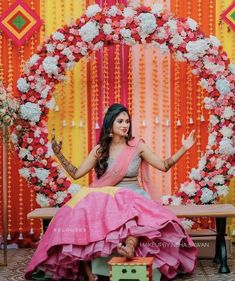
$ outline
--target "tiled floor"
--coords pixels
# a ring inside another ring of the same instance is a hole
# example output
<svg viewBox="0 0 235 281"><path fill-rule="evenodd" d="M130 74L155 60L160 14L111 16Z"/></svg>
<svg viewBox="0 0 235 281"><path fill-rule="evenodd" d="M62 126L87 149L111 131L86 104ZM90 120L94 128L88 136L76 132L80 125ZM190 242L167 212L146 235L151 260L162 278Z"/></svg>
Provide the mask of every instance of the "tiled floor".
<svg viewBox="0 0 235 281"><path fill-rule="evenodd" d="M226 274L218 274L218 266L210 259L203 260L199 260L195 271L193 275L189 276L184 276L184 275L176 277L174 280L177 281L185 280L186 281L235 281L235 246L234 244L232 258L229 258L228 262L231 272L232 273ZM32 255L34 251L33 249L19 249L15 250L8 250L8 267L0 267L0 281L17 281L24 280L24 273L26 266ZM0 252L0 262L4 261L3 260L2 255L2 249Z"/></svg>

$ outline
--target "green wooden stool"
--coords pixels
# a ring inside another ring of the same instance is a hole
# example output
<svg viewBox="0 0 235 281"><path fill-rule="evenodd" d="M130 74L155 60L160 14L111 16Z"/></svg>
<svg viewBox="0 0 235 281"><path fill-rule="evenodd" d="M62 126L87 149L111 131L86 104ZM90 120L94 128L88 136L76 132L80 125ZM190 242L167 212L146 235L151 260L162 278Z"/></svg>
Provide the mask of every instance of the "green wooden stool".
<svg viewBox="0 0 235 281"><path fill-rule="evenodd" d="M110 267L110 281L152 281L152 268L153 258L151 257L135 257L131 259L127 259L124 257L113 257L108 263Z"/></svg>

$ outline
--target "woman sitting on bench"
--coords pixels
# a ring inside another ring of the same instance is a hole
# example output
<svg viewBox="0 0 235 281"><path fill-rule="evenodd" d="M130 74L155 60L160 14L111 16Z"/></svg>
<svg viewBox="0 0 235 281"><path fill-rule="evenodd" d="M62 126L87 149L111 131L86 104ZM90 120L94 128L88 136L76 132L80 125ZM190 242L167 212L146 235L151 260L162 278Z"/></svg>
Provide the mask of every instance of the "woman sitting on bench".
<svg viewBox="0 0 235 281"><path fill-rule="evenodd" d="M108 110L104 118L99 142L90 153L81 166L77 168L67 161L61 152L62 143L57 143L53 138L52 145L54 152L66 171L75 179L79 179L94 168L97 176L90 188L82 188L70 201L60 208L50 224L27 268L26 278L37 280L83 280L84 275L90 281L97 280L97 276L91 272L90 261L92 261L92 268L96 268L96 263L99 259L100 274L104 276L106 263L100 263L100 257L108 257L116 254L130 258L134 256L149 256L154 257L153 270L157 268L167 280L175 277L178 271L192 273L195 267L196 255L197 251L194 244L175 215L159 204L151 200L149 193L151 186L148 175L148 164L164 172L169 170L195 142L194 131L186 138L181 139L183 146L170 158L163 161L150 150L143 140L132 137L131 122L128 110L120 104L113 104ZM143 189L139 184L137 177L139 170Z"/></svg>

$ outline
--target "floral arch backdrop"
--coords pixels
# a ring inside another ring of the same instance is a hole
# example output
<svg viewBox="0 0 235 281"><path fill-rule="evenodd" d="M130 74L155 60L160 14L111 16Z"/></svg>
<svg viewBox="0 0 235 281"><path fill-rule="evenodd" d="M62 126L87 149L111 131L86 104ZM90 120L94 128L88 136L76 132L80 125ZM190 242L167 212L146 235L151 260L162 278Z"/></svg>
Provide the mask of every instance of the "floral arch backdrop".
<svg viewBox="0 0 235 281"><path fill-rule="evenodd" d="M231 64L218 39L213 36L207 37L199 30L196 22L190 18L186 19L175 18L172 14L164 10L161 4L156 4L151 7L141 6L122 6L103 9L96 5L89 6L83 16L74 23L59 29L49 37L28 62L23 75L18 79L17 86L20 92L20 110L21 120L12 133L12 140L23 163L19 173L32 184L37 192L36 201L41 206L61 206L70 199L72 194L77 191L53 157L53 153L48 137L47 119L49 110L53 101L52 94L56 84L66 79L66 70L71 70L80 59L105 46L115 44L125 44L130 45L150 43L164 51L170 51L178 61L186 61L190 64L193 74L198 75L201 87L207 90L208 94L204 101L206 109L210 110L210 129L208 143L205 153L201 158L197 168L192 168L188 180L181 185L177 194L173 196L169 195L162 198L164 204L186 204L190 203L203 204L209 204L215 202L218 197L227 194L229 181L235 174L235 133L235 65Z"/></svg>

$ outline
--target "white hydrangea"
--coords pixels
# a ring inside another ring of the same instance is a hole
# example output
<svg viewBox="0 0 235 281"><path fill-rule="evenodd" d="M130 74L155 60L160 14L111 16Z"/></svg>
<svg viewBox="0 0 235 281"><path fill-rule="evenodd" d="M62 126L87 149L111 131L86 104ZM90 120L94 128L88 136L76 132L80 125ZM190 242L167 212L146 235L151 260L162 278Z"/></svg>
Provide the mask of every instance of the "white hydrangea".
<svg viewBox="0 0 235 281"><path fill-rule="evenodd" d="M22 168L20 169L19 170L19 174L26 179L28 179L29 178L31 174L29 170L29 168Z"/></svg>
<svg viewBox="0 0 235 281"><path fill-rule="evenodd" d="M201 180L202 177L201 176L200 169L198 169L192 168L191 173L190 171L189 178L192 180L199 180L197 181Z"/></svg>
<svg viewBox="0 0 235 281"><path fill-rule="evenodd" d="M207 161L206 162L206 158L204 155L199 161L198 166L199 170L203 170L205 168Z"/></svg>
<svg viewBox="0 0 235 281"><path fill-rule="evenodd" d="M228 186L224 185L221 186L220 184L219 186L215 186L215 187L217 190L218 197L219 196L224 196L225 197L228 193L229 191Z"/></svg>
<svg viewBox="0 0 235 281"><path fill-rule="evenodd" d="M48 176L50 172L49 171L49 170L42 168L35 168L35 172L36 176L40 181L44 182Z"/></svg>
<svg viewBox="0 0 235 281"><path fill-rule="evenodd" d="M91 21L90 21L85 24L85 25L81 27L79 31L79 35L80 35L83 41L87 42L91 42L95 37L99 35L99 29L96 23Z"/></svg>
<svg viewBox="0 0 235 281"><path fill-rule="evenodd" d="M51 88L48 84L41 92L41 96L44 100L46 98L51 89Z"/></svg>
<svg viewBox="0 0 235 281"><path fill-rule="evenodd" d="M201 78L199 82L199 84L203 89L207 89L209 86L208 80L203 78Z"/></svg>
<svg viewBox="0 0 235 281"><path fill-rule="evenodd" d="M224 65L220 65L216 63L211 62L207 59L209 58L204 58L203 61L203 63L206 69L211 70L209 71L213 74L216 74L218 72L223 72L225 70L225 66Z"/></svg>
<svg viewBox="0 0 235 281"><path fill-rule="evenodd" d="M41 93L41 92L45 86L46 84L46 80L44 78L40 77L39 77L36 79L35 88L34 88L36 92Z"/></svg>
<svg viewBox="0 0 235 281"><path fill-rule="evenodd" d="M211 133L208 138L208 145L211 146L215 145L216 143L216 137L217 133Z"/></svg>
<svg viewBox="0 0 235 281"><path fill-rule="evenodd" d="M54 42L53 44L49 43L50 44L45 44L46 48L48 53L54 53L56 46L56 45Z"/></svg>
<svg viewBox="0 0 235 281"><path fill-rule="evenodd" d="M199 39L196 41L189 41L186 45L186 49L189 54L193 54L199 57L199 56L203 56L205 55L208 48L208 45L206 40L204 39Z"/></svg>
<svg viewBox="0 0 235 281"><path fill-rule="evenodd" d="M80 191L81 189L81 185L77 184L71 184L69 188L66 190L73 195Z"/></svg>
<svg viewBox="0 0 235 281"><path fill-rule="evenodd" d="M214 176L211 180L216 184L222 184L220 185L224 184L225 180L224 176L222 175L218 175Z"/></svg>
<svg viewBox="0 0 235 281"><path fill-rule="evenodd" d="M18 142L18 136L14 133L13 133L10 135L11 139L11 140L13 144L17 144Z"/></svg>
<svg viewBox="0 0 235 281"><path fill-rule="evenodd" d="M215 166L216 170L219 170L224 164L225 162L226 161L220 158L217 158L216 161L216 165Z"/></svg>
<svg viewBox="0 0 235 281"><path fill-rule="evenodd" d="M220 40L216 37L212 35L210 35L208 39L209 43L210 43L214 46L217 47L221 46L221 44Z"/></svg>
<svg viewBox="0 0 235 281"><path fill-rule="evenodd" d="M230 138L234 134L232 129L230 127L224 126L218 131L225 137Z"/></svg>
<svg viewBox="0 0 235 281"><path fill-rule="evenodd" d="M164 9L163 5L161 4L163 3L157 3L153 5L151 11L152 9L152 13L158 15L156 16L160 16L162 13Z"/></svg>
<svg viewBox="0 0 235 281"><path fill-rule="evenodd" d="M225 78L220 78L222 79L218 79L216 82L216 88L222 96L223 95L224 95L230 92L230 85L229 81Z"/></svg>
<svg viewBox="0 0 235 281"><path fill-rule="evenodd" d="M30 151L28 149L24 148L20 148L19 153L20 154L18 154L21 159L22 159L26 157L28 158L29 154L30 156Z"/></svg>
<svg viewBox="0 0 235 281"><path fill-rule="evenodd" d="M216 101L215 103L214 99L207 97L204 98L205 108L208 109L213 109L216 105Z"/></svg>
<svg viewBox="0 0 235 281"><path fill-rule="evenodd" d="M171 195L163 195L165 196L161 196L161 200L163 205L169 205L169 201L173 198L172 197Z"/></svg>
<svg viewBox="0 0 235 281"><path fill-rule="evenodd" d="M130 38L131 36L131 30L129 29L121 29L120 31L121 35L125 38Z"/></svg>
<svg viewBox="0 0 235 281"><path fill-rule="evenodd" d="M63 33L56 31L58 32L54 32L52 35L53 40L60 41L62 42L65 41L65 37Z"/></svg>
<svg viewBox="0 0 235 281"><path fill-rule="evenodd" d="M180 187L179 191L182 192L183 192L189 196L191 196L195 195L195 194L197 191L195 184L195 183L193 180L192 182L185 184L185 183L180 185Z"/></svg>
<svg viewBox="0 0 235 281"><path fill-rule="evenodd" d="M157 26L156 21L156 19L154 15L150 13L141 13L138 17L139 21L140 20L139 24L141 31L140 33L141 37L146 37L150 34L154 32Z"/></svg>
<svg viewBox="0 0 235 281"><path fill-rule="evenodd" d="M39 105L34 103L28 102L20 106L20 114L22 119L28 120L32 121L37 122L40 120L41 113L42 113Z"/></svg>
<svg viewBox="0 0 235 281"><path fill-rule="evenodd" d="M210 189L206 188L203 188L201 189L202 193L201 197L200 199L203 204L210 203L208 202L213 202L213 200L214 200L216 196Z"/></svg>
<svg viewBox="0 0 235 281"><path fill-rule="evenodd" d="M39 55L35 54L28 60L28 65L31 67L35 65L39 59L41 57Z"/></svg>
<svg viewBox="0 0 235 281"><path fill-rule="evenodd" d="M52 98L50 99L52 100L47 101L45 106L50 109L54 109L56 104L54 97Z"/></svg>
<svg viewBox="0 0 235 281"><path fill-rule="evenodd" d="M235 64L232 64L232 63L228 65L228 67L232 74L235 74Z"/></svg>
<svg viewBox="0 0 235 281"><path fill-rule="evenodd" d="M182 219L181 222L182 226L183 224L184 229L188 230L191 229L194 223L192 220L186 219Z"/></svg>
<svg viewBox="0 0 235 281"><path fill-rule="evenodd" d="M228 120L232 117L235 116L235 110L230 106L228 106L224 108L224 113L223 111L222 117L226 119L227 120Z"/></svg>
<svg viewBox="0 0 235 281"><path fill-rule="evenodd" d="M70 48L66 47L66 49L65 47L61 53L62 54L68 57L71 55L72 55L72 50L71 52Z"/></svg>
<svg viewBox="0 0 235 281"><path fill-rule="evenodd" d="M56 192L53 196L53 198L56 202L56 204L60 204L63 203L64 200L67 196L67 192L57 191L59 192Z"/></svg>
<svg viewBox="0 0 235 281"><path fill-rule="evenodd" d="M171 45L172 43L175 48L176 48L181 45L184 41L182 37L177 33L175 34L174 34L170 41Z"/></svg>
<svg viewBox="0 0 235 281"><path fill-rule="evenodd" d="M36 196L36 201L39 206L44 207L48 207L50 206L49 201L50 203L48 196L46 196L43 194L37 193Z"/></svg>
<svg viewBox="0 0 235 281"><path fill-rule="evenodd" d="M209 118L210 123L214 126L220 122L219 118L218 117L218 116L211 114Z"/></svg>
<svg viewBox="0 0 235 281"><path fill-rule="evenodd" d="M29 91L30 87L30 86L27 82L25 78L19 78L17 81L17 87L19 90L20 91L24 93L27 93Z"/></svg>
<svg viewBox="0 0 235 281"><path fill-rule="evenodd" d="M185 52L184 57L190 61L198 61L199 59L199 58L196 54L190 53L186 53Z"/></svg>
<svg viewBox="0 0 235 281"><path fill-rule="evenodd" d="M156 34L157 38L159 38L161 40L167 38L168 36L165 29L163 28L165 27L160 27L158 28L157 29L157 30L155 34Z"/></svg>
<svg viewBox="0 0 235 281"><path fill-rule="evenodd" d="M134 17L137 12L131 7L128 7L123 10L123 14L124 18L129 17Z"/></svg>
<svg viewBox="0 0 235 281"><path fill-rule="evenodd" d="M108 35L112 33L113 31L112 26L109 24L106 23L102 25L104 26L102 27L104 34Z"/></svg>
<svg viewBox="0 0 235 281"><path fill-rule="evenodd" d="M191 30L194 31L196 31L198 27L198 23L194 20L190 18L188 18L186 22Z"/></svg>
<svg viewBox="0 0 235 281"><path fill-rule="evenodd" d="M48 158L54 156L54 153L50 142L49 141L46 145L47 149L48 149L46 154L45 157Z"/></svg>
<svg viewBox="0 0 235 281"><path fill-rule="evenodd" d="M172 200L171 205L177 206L181 205L182 201L182 198L180 197L172 196Z"/></svg>
<svg viewBox="0 0 235 281"><path fill-rule="evenodd" d="M234 176L235 176L235 166L233 166L228 170L228 174Z"/></svg>
<svg viewBox="0 0 235 281"><path fill-rule="evenodd" d="M88 7L86 11L86 16L89 17L89 18L94 16L98 13L102 11L101 7L97 4L92 5L88 6Z"/></svg>
<svg viewBox="0 0 235 281"><path fill-rule="evenodd" d="M44 59L42 64L46 73L50 75L58 75L58 72L59 68L57 64L58 64L58 58L56 57L49 56Z"/></svg>
<svg viewBox="0 0 235 281"><path fill-rule="evenodd" d="M232 139L226 138L228 137L223 137L219 144L219 152L220 154L229 155L234 155L235 153L235 149Z"/></svg>
<svg viewBox="0 0 235 281"><path fill-rule="evenodd" d="M174 34L175 33L177 32L177 20L173 19L172 19L168 21L165 25L169 27L170 31L170 33Z"/></svg>
<svg viewBox="0 0 235 281"><path fill-rule="evenodd" d="M110 16L115 17L116 16L118 12L118 8L117 7L113 5L114 6L110 6L112 7L107 11L107 15Z"/></svg>

